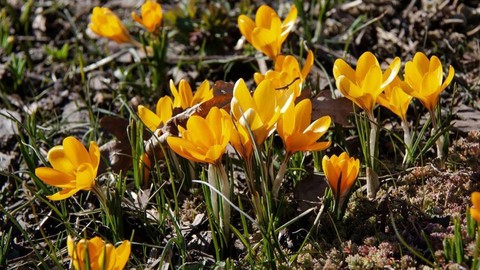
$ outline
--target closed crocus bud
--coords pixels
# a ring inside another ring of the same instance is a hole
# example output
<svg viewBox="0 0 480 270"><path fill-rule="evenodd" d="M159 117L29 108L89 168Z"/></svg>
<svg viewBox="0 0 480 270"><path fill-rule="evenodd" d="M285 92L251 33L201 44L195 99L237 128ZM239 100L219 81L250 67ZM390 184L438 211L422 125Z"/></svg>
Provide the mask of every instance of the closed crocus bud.
<svg viewBox="0 0 480 270"><path fill-rule="evenodd" d="M118 43L128 43L133 41L124 25L121 21L110 9L103 7L95 7L93 10L90 24L88 25L91 30L98 35L109 39L114 41Z"/></svg>
<svg viewBox="0 0 480 270"><path fill-rule="evenodd" d="M337 208L341 208L351 188L355 182L357 178L360 168L360 164L359 160L349 156L345 151L339 156L333 155L330 157L324 155L322 162L322 168L328 183L332 190L335 200Z"/></svg>
<svg viewBox="0 0 480 270"><path fill-rule="evenodd" d="M131 248L131 243L127 240L123 241L121 245L115 247L111 244L107 243L99 237L95 237L91 239L82 239L76 243L71 236L68 236L67 241L67 246L68 254L71 258L74 269L81 270L85 269L98 270L120 270L124 269L129 259Z"/></svg>
<svg viewBox="0 0 480 270"><path fill-rule="evenodd" d="M160 4L152 0L147 0L141 7L141 18L134 12L132 12L132 18L150 32L152 33L156 31L160 27L162 20L163 16L162 9Z"/></svg>

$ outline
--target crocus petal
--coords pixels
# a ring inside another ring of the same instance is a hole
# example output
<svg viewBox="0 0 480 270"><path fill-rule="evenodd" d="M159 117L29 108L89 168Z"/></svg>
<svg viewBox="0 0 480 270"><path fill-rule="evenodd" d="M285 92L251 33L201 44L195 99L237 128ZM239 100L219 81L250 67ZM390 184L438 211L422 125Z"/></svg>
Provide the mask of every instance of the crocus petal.
<svg viewBox="0 0 480 270"><path fill-rule="evenodd" d="M76 188L70 189L66 188L50 196L45 196L49 199L55 201L62 200L68 198L72 196L80 190Z"/></svg>
<svg viewBox="0 0 480 270"><path fill-rule="evenodd" d="M274 10L270 7L266 5L261 5L256 12L255 21L256 26L264 28L270 28L271 22L271 21L274 17L278 17L278 16Z"/></svg>
<svg viewBox="0 0 480 270"><path fill-rule="evenodd" d="M47 158L54 169L62 172L69 175L74 176L75 172L75 167L67 156L66 155L63 146L54 146L53 148L49 150L47 157Z"/></svg>
<svg viewBox="0 0 480 270"><path fill-rule="evenodd" d="M363 80L372 67L373 66L375 66L380 67L380 66L377 59L376 58L372 53L367 51L367 52L363 53L358 60L355 75L356 82L359 82Z"/></svg>
<svg viewBox="0 0 480 270"><path fill-rule="evenodd" d="M301 73L303 78L305 79L310 71L312 66L313 66L314 60L314 56L312 51L310 50L309 50L303 67Z"/></svg>
<svg viewBox="0 0 480 270"><path fill-rule="evenodd" d="M97 169L100 163L100 151L98 145L96 144L97 143L93 141L91 142L90 143L89 150L89 154L90 156L92 169L94 170L94 177L95 177L97 173Z"/></svg>
<svg viewBox="0 0 480 270"><path fill-rule="evenodd" d="M156 114L160 119L160 125L165 123L171 118L173 113L172 110L173 106L173 102L170 96L164 96L158 100L156 107Z"/></svg>
<svg viewBox="0 0 480 270"><path fill-rule="evenodd" d="M384 75L383 77L385 78L384 81L381 86L381 89L383 89L388 85L396 78L401 66L401 61L399 57L395 57L394 59L387 70L386 70Z"/></svg>
<svg viewBox="0 0 480 270"><path fill-rule="evenodd" d="M146 127L152 131L154 131L160 126L161 120L157 115L147 108L142 105L138 105L138 115L139 117L145 125Z"/></svg>
<svg viewBox="0 0 480 270"><path fill-rule="evenodd" d="M192 103L194 104L198 104L202 102L206 101L212 98L213 98L213 91L210 87L208 80L204 80L195 93L195 94L193 97Z"/></svg>
<svg viewBox="0 0 480 270"><path fill-rule="evenodd" d="M283 43L286 38L293 28L295 24L295 22L297 18L298 11L295 5L292 5L290 9L289 13L282 23L282 29L280 42Z"/></svg>
<svg viewBox="0 0 480 270"><path fill-rule="evenodd" d="M63 146L65 153L66 157L70 160L75 167L77 167L84 163L91 163L90 155L89 154L83 144L74 137L70 136L63 140Z"/></svg>
<svg viewBox="0 0 480 270"><path fill-rule="evenodd" d="M311 101L308 99L304 99L295 106L295 118L296 132L302 132L310 125L311 119L311 114L312 108Z"/></svg>
<svg viewBox="0 0 480 270"><path fill-rule="evenodd" d="M85 190L90 190L93 186L95 182L95 179L96 175L93 168L91 164L87 163L84 163L79 166L77 171L76 180L76 186L78 189Z"/></svg>
<svg viewBox="0 0 480 270"><path fill-rule="evenodd" d="M75 176L73 175L67 174L63 172L51 168L45 167L40 167L35 169L35 175L39 178L44 182L50 185L62 188L70 188L74 187L75 183L74 184Z"/></svg>
<svg viewBox="0 0 480 270"><path fill-rule="evenodd" d="M455 72L453 67L451 66L449 66L449 71L447 77L443 83L441 87L441 91L443 91L451 82L454 76L454 74Z"/></svg>
<svg viewBox="0 0 480 270"><path fill-rule="evenodd" d="M337 80L340 76L344 76L348 78L350 81L354 81L356 80L355 75L355 70L350 67L343 59L337 59L334 63L333 71L334 77Z"/></svg>
<svg viewBox="0 0 480 270"><path fill-rule="evenodd" d="M124 269L129 259L129 258L131 251L131 245L130 241L126 240L121 244L121 245L116 248L116 257L117 257L116 261L116 265L117 269Z"/></svg>
<svg viewBox="0 0 480 270"><path fill-rule="evenodd" d="M253 30L255 27L255 22L251 19L248 17L244 15L240 15L238 18L238 23L239 29L242 35L246 38L249 43L252 43L252 34Z"/></svg>

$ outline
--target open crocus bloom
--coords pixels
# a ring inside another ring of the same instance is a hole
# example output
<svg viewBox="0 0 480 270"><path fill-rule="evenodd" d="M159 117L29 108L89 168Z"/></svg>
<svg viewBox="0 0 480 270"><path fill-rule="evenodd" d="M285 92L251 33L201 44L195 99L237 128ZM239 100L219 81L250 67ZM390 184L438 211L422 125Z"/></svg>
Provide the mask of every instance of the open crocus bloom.
<svg viewBox="0 0 480 270"><path fill-rule="evenodd" d="M292 154L299 151L320 151L325 149L330 146L331 142L330 141L324 142L317 142L318 139L325 134L329 127L332 119L328 116L322 117L311 123L311 115L312 107L310 99L304 99L296 105L292 103L286 111L286 112L282 114L277 123L277 131L284 143L287 154Z"/></svg>
<svg viewBox="0 0 480 270"><path fill-rule="evenodd" d="M426 107L429 112L433 112L438 102L440 93L451 83L454 75L454 68L449 65L449 71L446 79L443 82L443 71L442 64L437 56L432 56L429 61L426 55L420 52L417 52L412 61L407 62L405 66L405 72L404 77L405 81L411 87L407 89L409 94L416 98Z"/></svg>
<svg viewBox="0 0 480 270"><path fill-rule="evenodd" d="M183 157L192 161L215 164L220 160L229 142L233 126L232 121L229 114L224 110L216 107L212 107L205 119L196 115L191 116L188 120L185 128L178 126L180 137L167 137L167 143L174 152Z"/></svg>
<svg viewBox="0 0 480 270"><path fill-rule="evenodd" d="M67 246L68 254L72 260L73 267L78 270L88 269L95 270L122 270L128 262L131 250L131 243L126 239L122 244L115 248L112 244L107 244L99 237L95 237L91 239L82 239L76 243L74 241L70 235L67 237Z"/></svg>
<svg viewBox="0 0 480 270"><path fill-rule="evenodd" d="M138 115L144 124L152 131L154 131L163 126L172 116L173 104L172 99L168 96L164 96L158 100L156 107L156 113L154 113L150 110L142 105L138 105Z"/></svg>
<svg viewBox="0 0 480 270"><path fill-rule="evenodd" d="M270 80L264 80L257 86L252 97L243 79L239 79L234 86L233 97L231 103L231 112L235 121L246 128L246 130L250 129L255 141L260 146L273 131L276 123L281 113L283 113L293 101L293 94L292 90L278 91L273 88Z"/></svg>
<svg viewBox="0 0 480 270"><path fill-rule="evenodd" d="M291 55L284 56L282 55L278 56L275 62L275 66L274 70L269 70L263 75L260 73L254 73L254 79L257 85L263 80L268 79L272 81L272 87L278 90L283 90L288 88L293 89L295 97L299 96L304 82L309 73L314 61L313 52L309 49L305 63L302 69L300 69L300 65L295 57Z"/></svg>
<svg viewBox="0 0 480 270"><path fill-rule="evenodd" d="M146 30L150 32L154 32L160 27L163 16L161 5L153 0L146 0L144 4L141 7L141 18L137 16L136 12L132 12L132 18L137 22L144 26Z"/></svg>
<svg viewBox="0 0 480 270"><path fill-rule="evenodd" d="M170 80L170 89L174 98L173 103L173 107L176 108L181 107L182 109L186 109L195 105L211 99L213 96L213 89L211 89L208 80L205 80L198 88L194 96L190 86L188 82L182 79L179 84L177 89L174 84L173 80Z"/></svg>
<svg viewBox="0 0 480 270"><path fill-rule="evenodd" d="M281 49L283 43L294 26L297 15L297 11L296 6L292 5L289 13L282 23L276 12L270 7L266 5L262 5L258 9L255 17L255 21L244 15L240 15L238 19L239 30L249 43L258 50L262 52L274 61L280 53Z"/></svg>
<svg viewBox="0 0 480 270"><path fill-rule="evenodd" d="M341 204L352 186L357 178L360 167L360 163L359 160L349 156L345 151L339 156L333 155L329 158L328 156L324 156L322 162L322 168L325 174L325 176L337 202Z"/></svg>
<svg viewBox="0 0 480 270"><path fill-rule="evenodd" d="M80 190L91 190L94 185L100 160L100 153L99 148L95 142L90 142L89 152L76 138L71 136L64 139L62 145L53 147L48 153L47 158L52 166L52 168L48 167L40 167L35 170L36 176L46 183L56 187L62 188L62 190L52 195L46 197L52 200L61 200L70 197Z"/></svg>
<svg viewBox="0 0 480 270"><path fill-rule="evenodd" d="M377 101L380 105L388 109L400 117L402 121L407 121L406 116L407 111L410 103L413 97L407 93L409 90L409 86L397 76L392 82L392 83L385 88L384 92L379 95Z"/></svg>
<svg viewBox="0 0 480 270"><path fill-rule="evenodd" d="M93 10L89 27L93 32L101 36L112 40L118 43L124 43L131 42L132 40L127 30L121 21L110 9L102 7L95 7Z"/></svg>
<svg viewBox="0 0 480 270"><path fill-rule="evenodd" d="M395 78L400 68L401 62L397 56L383 74L376 56L369 52L364 52L358 60L356 70L354 70L342 59L337 59L334 64L333 72L337 87L342 93L346 97L351 100L361 108L368 112L372 112L376 102L377 98L380 94Z"/></svg>

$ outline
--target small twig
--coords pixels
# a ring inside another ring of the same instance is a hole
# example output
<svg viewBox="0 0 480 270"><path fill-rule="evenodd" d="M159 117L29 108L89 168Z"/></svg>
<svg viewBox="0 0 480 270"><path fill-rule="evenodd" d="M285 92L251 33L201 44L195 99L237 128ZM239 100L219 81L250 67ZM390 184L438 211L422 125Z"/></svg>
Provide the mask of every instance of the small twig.
<svg viewBox="0 0 480 270"><path fill-rule="evenodd" d="M289 87L290 86L298 80L300 80L300 77L296 77L293 81L285 86L277 88L274 89L277 90L287 90Z"/></svg>

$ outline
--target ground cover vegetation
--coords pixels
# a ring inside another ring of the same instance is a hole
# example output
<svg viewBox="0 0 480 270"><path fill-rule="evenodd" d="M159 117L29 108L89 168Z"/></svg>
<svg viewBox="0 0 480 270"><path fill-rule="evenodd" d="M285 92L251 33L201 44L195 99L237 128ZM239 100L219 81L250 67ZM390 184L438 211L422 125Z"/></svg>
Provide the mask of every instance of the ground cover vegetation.
<svg viewBox="0 0 480 270"><path fill-rule="evenodd" d="M480 246L480 119L479 115L480 55L480 4L466 1L212 1L56 1L0 0L0 144L2 148L0 155L0 267L10 269L437 269L478 269Z"/></svg>

